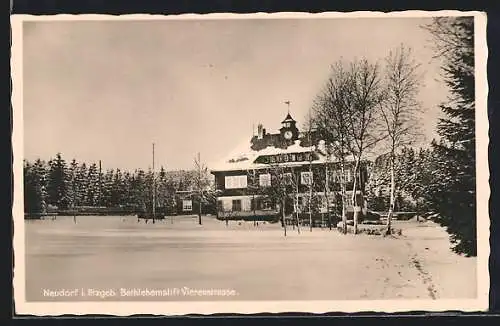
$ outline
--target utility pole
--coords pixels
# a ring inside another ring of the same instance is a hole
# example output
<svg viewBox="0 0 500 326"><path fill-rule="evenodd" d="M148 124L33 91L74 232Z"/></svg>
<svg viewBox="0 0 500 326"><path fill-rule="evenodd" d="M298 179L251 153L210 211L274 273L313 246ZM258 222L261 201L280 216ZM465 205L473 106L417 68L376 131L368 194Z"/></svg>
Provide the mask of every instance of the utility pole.
<svg viewBox="0 0 500 326"><path fill-rule="evenodd" d="M199 219L199 225L202 225L202 217L201 219L202 211L202 193L201 184L202 186L201 179L202 175L201 170L201 164L200 153L198 152L197 164L198 166L198 183L199 201L199 211L198 215Z"/></svg>
<svg viewBox="0 0 500 326"><path fill-rule="evenodd" d="M102 205L102 171L101 160L99 160L99 191L98 202L98 206L101 207Z"/></svg>
<svg viewBox="0 0 500 326"><path fill-rule="evenodd" d="M152 211L153 223L155 223L156 209L156 192L155 173L155 145L153 142L152 147L152 156L153 160L152 165L152 183L153 187L152 206Z"/></svg>

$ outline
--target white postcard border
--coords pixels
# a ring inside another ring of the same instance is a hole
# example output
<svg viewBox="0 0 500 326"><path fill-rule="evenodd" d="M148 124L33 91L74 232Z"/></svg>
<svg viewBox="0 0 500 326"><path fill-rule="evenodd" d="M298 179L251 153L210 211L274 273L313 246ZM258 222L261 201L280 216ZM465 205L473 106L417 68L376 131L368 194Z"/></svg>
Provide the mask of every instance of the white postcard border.
<svg viewBox="0 0 500 326"><path fill-rule="evenodd" d="M98 314L125 316L137 314L172 315L228 313L238 313L247 314L258 313L309 312L314 313L343 312L350 313L363 311L384 312L428 311L435 312L452 310L469 311L485 311L488 307L489 280L488 261L490 252L489 245L489 218L488 203L490 192L488 180L489 176L488 155L488 132L487 99L488 88L486 68L487 57L486 30L486 14L475 11L464 12L456 11L411 11L384 13L379 12L358 11L346 13L297 13L293 12L275 13L233 14L225 13L203 14L187 14L166 16L160 15L134 14L120 16L87 14L83 15L68 15L64 14L47 16L11 15L12 35L11 60L12 82L13 130L12 136L13 150L14 195L13 210L14 234L13 238L14 256L14 293L16 314L49 315L75 314L73 315ZM477 191L477 229L478 245L477 272L478 298L470 300L371 300L327 301L223 301L199 302L26 302L25 291L25 268L23 188L22 176L23 172L23 126L22 109L23 105L22 86L23 67L22 62L22 21L63 21L102 20L121 21L126 20L193 19L279 19L295 18L308 19L387 17L433 17L435 16L475 16L475 26L476 146L476 157L479 158L476 163Z"/></svg>

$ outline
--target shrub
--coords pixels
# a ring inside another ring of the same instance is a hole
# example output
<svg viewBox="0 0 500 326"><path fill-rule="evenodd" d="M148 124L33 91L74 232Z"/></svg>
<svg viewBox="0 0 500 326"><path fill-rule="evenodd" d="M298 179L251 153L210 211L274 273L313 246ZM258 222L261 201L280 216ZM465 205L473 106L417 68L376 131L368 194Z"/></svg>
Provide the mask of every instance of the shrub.
<svg viewBox="0 0 500 326"><path fill-rule="evenodd" d="M386 234L387 229L385 226L375 225L364 225L360 224L362 225L358 225L358 234L376 235L380 235L385 236ZM391 235L396 235L401 236L402 234L402 230L400 229L395 228L391 228ZM347 228L347 233L353 233L354 229L352 226L348 225ZM342 226L340 222L337 226L338 231L342 233Z"/></svg>

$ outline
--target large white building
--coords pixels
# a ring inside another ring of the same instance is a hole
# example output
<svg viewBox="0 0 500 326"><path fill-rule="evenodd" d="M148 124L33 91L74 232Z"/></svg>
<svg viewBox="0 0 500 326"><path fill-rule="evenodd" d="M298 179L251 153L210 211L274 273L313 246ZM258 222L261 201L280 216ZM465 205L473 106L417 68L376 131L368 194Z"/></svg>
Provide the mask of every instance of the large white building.
<svg viewBox="0 0 500 326"><path fill-rule="evenodd" d="M281 206L263 193L266 187L272 187L274 181L272 176L277 167L294 180L295 194L286 200L285 213L289 215L296 212L303 215L309 213L309 202L311 186L315 204L315 215L329 213L337 216L340 205L340 165L338 160L326 154L324 144L317 133L313 132L308 134L299 131L295 120L288 114L282 122L282 126L278 133L273 134L267 133L263 126L259 125L257 134L237 148L224 159L212 166L211 172L215 177L215 186L218 193L217 202L217 214L219 219L277 219L280 215ZM353 157L346 157L345 177L348 191L347 201L348 212L352 212L353 208L351 196L354 178L352 174ZM358 195L357 200L362 212L366 213L366 204L363 194L366 181L368 176L366 167L363 163L358 180Z"/></svg>

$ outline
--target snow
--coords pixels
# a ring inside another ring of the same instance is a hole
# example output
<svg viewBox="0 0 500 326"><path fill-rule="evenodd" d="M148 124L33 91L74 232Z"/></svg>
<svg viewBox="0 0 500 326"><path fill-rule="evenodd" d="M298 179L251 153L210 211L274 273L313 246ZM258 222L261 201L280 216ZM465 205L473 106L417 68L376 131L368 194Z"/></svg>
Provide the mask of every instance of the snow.
<svg viewBox="0 0 500 326"><path fill-rule="evenodd" d="M315 229L311 232L304 228L300 234L290 228L285 238L279 224L262 224L254 227L252 222L230 222L229 227L211 217L203 217L203 226L197 225L197 217L179 216L152 224L138 223L134 217L79 217L75 225L72 218L58 217L56 221L26 221L26 300L102 300L94 297L52 298L42 296L42 289L95 289L99 290L124 288L165 289L188 287L198 289L234 289L238 294L234 297L115 297L104 299L117 301L160 300L289 300L406 299L455 299L476 297L476 259L459 256L450 251L448 236L443 229L430 222L423 223L394 221L394 227L403 229L403 236L399 238L361 235L342 235L335 230Z"/></svg>
<svg viewBox="0 0 500 326"><path fill-rule="evenodd" d="M300 140L296 140L293 144L285 149L272 146L267 147L258 151L252 150L250 141L244 142L231 151L229 155L219 162L215 162L209 166L212 171L224 171L247 170L268 167L264 164L254 163L255 160L260 156L299 153L307 153L314 151L320 159L312 162L314 164L323 164L327 162L327 158L325 154L325 148L324 141L321 140L317 146L309 146L305 147L300 145ZM294 166L299 166L305 164L304 162L288 162L281 165ZM345 158L348 161L354 161L354 157L350 155ZM340 160L331 157L329 162L337 162Z"/></svg>

